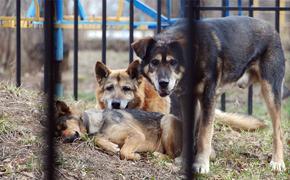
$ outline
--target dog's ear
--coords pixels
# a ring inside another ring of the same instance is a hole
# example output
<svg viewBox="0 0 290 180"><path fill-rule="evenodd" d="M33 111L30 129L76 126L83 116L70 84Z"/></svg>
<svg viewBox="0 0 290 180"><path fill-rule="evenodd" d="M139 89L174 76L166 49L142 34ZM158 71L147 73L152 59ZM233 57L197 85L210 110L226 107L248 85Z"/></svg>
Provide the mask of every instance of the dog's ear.
<svg viewBox="0 0 290 180"><path fill-rule="evenodd" d="M97 61L95 67L95 72L96 78L99 83L101 83L103 79L108 77L111 72L106 66L106 65L99 61Z"/></svg>
<svg viewBox="0 0 290 180"><path fill-rule="evenodd" d="M65 102L57 100L55 104L56 106L56 111L57 117L66 115L70 115L71 113L71 111L69 107L67 106Z"/></svg>
<svg viewBox="0 0 290 180"><path fill-rule="evenodd" d="M136 41L131 44L131 46L135 52L137 56L141 58L143 61L143 59L146 55L147 52L149 48L155 41L152 37L147 37Z"/></svg>
<svg viewBox="0 0 290 180"><path fill-rule="evenodd" d="M131 63L130 63L126 71L132 79L140 79L138 78L142 77L141 72L141 64L140 60L135 60Z"/></svg>

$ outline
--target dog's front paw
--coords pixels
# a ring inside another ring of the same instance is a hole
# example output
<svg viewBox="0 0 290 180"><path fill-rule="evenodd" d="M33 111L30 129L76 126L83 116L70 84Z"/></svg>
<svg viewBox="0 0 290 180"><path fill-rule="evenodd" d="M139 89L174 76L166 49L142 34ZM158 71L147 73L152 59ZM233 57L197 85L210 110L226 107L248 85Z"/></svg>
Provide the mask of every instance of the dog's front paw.
<svg viewBox="0 0 290 180"><path fill-rule="evenodd" d="M182 166L182 158L180 155L178 158L177 156L174 160L175 165L178 166Z"/></svg>
<svg viewBox="0 0 290 180"><path fill-rule="evenodd" d="M123 161L124 159L129 160L137 161L141 159L141 155L137 153L130 153L126 154L128 153L122 153L121 151L120 157Z"/></svg>
<svg viewBox="0 0 290 180"><path fill-rule="evenodd" d="M285 165L283 161L279 162L276 162L272 160L271 159L270 166L272 170L273 171L278 172L285 171L286 167L285 169Z"/></svg>
<svg viewBox="0 0 290 180"><path fill-rule="evenodd" d="M200 160L198 161L193 163L193 171L196 173L205 174L209 173L209 161Z"/></svg>
<svg viewBox="0 0 290 180"><path fill-rule="evenodd" d="M121 151L120 150L120 149L118 145L116 144L112 144L111 151L115 154Z"/></svg>

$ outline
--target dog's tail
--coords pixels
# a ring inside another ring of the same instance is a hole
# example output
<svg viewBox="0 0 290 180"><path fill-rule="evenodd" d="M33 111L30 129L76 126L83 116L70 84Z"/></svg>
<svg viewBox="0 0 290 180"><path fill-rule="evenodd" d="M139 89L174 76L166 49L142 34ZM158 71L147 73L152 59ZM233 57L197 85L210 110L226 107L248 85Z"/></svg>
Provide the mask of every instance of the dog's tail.
<svg viewBox="0 0 290 180"><path fill-rule="evenodd" d="M261 120L249 115L238 114L236 113L229 113L223 112L217 109L215 111L215 118L216 122L225 125L227 125L234 129L238 130L253 131L258 129L262 129L268 126Z"/></svg>

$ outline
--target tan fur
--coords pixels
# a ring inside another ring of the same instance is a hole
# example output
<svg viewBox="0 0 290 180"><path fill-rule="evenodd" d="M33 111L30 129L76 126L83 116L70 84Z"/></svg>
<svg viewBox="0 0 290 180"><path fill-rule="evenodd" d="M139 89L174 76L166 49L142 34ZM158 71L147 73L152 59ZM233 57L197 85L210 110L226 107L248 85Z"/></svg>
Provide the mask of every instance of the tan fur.
<svg viewBox="0 0 290 180"><path fill-rule="evenodd" d="M230 126L232 128L237 130L252 131L257 129L261 129L267 127L265 123L262 121L252 116L245 115L234 113L225 113L217 109L215 111L215 121L218 123Z"/></svg>
<svg viewBox="0 0 290 180"><path fill-rule="evenodd" d="M160 61L162 60L162 54L156 54L156 56L152 58Z"/></svg>
<svg viewBox="0 0 290 180"><path fill-rule="evenodd" d="M219 51L223 48L222 47L220 40L217 36L215 32L212 31L211 33L212 37L215 42L216 46Z"/></svg>
<svg viewBox="0 0 290 180"><path fill-rule="evenodd" d="M129 108L135 109L139 109L150 112L158 112L166 114L170 113L170 98L168 97L161 97L148 80L147 80L143 77L138 78L138 83L135 83L135 87L134 94L132 97L131 105ZM106 79L106 82L112 82L117 86L121 86L122 84L123 83L128 82L133 83L131 82L135 80L130 79L130 77L126 69L122 69L118 70L111 70ZM106 83L105 84L101 84L97 83L96 92L96 109L105 109L106 107L104 100L109 97L104 95L104 87ZM127 95L125 95L120 92L119 94L112 94L112 96L117 97L121 99L123 98L127 98ZM116 79L116 77L120 77L120 81L118 83Z"/></svg>
<svg viewBox="0 0 290 180"><path fill-rule="evenodd" d="M126 116L122 118L125 121L117 124L113 124L104 129L103 130L102 138L98 138L101 136L96 136L99 137L95 139L95 143L102 148L107 151L112 152L117 152L114 144L115 144L121 147L120 151L120 155L121 159L134 160L138 160L142 157L137 152L153 152L155 151L163 153L163 149L160 138L161 130L157 127L151 127L145 126L139 122L135 120L132 116L127 114ZM111 140L107 142L106 139Z"/></svg>
<svg viewBox="0 0 290 180"><path fill-rule="evenodd" d="M271 85L266 81L262 80L261 83L261 91L267 105L268 111L272 120L273 132L273 153L271 163L272 169L276 171L280 171L283 169L285 169L285 165L283 161L283 138L282 134L283 134L281 127L281 111L280 107L275 105Z"/></svg>
<svg viewBox="0 0 290 180"><path fill-rule="evenodd" d="M182 126L182 122L175 117L171 115L165 115L161 120L160 127L161 125L162 132L161 139L164 150L164 154L165 153L171 157L176 157L181 153L182 141L182 130L181 132Z"/></svg>
<svg viewBox="0 0 290 180"><path fill-rule="evenodd" d="M94 137L94 141L96 145L103 148L106 152L110 153L115 154L120 151L120 150L117 144L113 143L107 139L107 138L100 134L99 134Z"/></svg>

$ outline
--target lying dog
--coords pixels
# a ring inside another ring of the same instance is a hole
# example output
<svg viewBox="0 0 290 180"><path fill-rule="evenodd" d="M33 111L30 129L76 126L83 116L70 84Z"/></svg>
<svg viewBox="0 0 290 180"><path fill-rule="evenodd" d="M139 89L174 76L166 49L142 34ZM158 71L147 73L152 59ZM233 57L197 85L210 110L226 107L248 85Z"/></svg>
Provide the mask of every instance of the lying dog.
<svg viewBox="0 0 290 180"><path fill-rule="evenodd" d="M281 171L285 169L285 165L283 159L283 150L281 122L281 92L285 69L285 59L282 48L279 35L272 26L263 21L248 17L224 17L226 18L208 19L202 20L195 22L197 35L197 39L193 46L196 57L195 71L197 84L194 91L197 95L198 101L201 106L201 114L199 134L197 144L197 152L193 166L195 171L201 173L209 173L209 159L213 130L214 112L218 91L222 92L225 86L237 82L245 84L259 83L272 120L273 128L273 153L270 165L274 171ZM162 97L168 96L174 91L179 93L187 86L183 82L184 73L188 71L185 66L184 50L186 45L192 42L187 42L186 32L187 28L185 21L180 21L176 25L153 37L144 38L133 43L132 47L137 55L142 59L142 69L144 76L148 78Z"/></svg>
<svg viewBox="0 0 290 180"><path fill-rule="evenodd" d="M134 160L138 160L142 157L137 152L158 152L166 154L173 158L179 156L181 149L182 139L181 134L181 123L174 115L165 115L160 113L143 111L134 109L118 110L88 110L83 113L82 118L73 114L72 110L62 101L56 101L57 129L65 140L65 142L71 142L84 133L94 134L94 138L95 144L109 153L113 154L120 153L121 159Z"/></svg>

